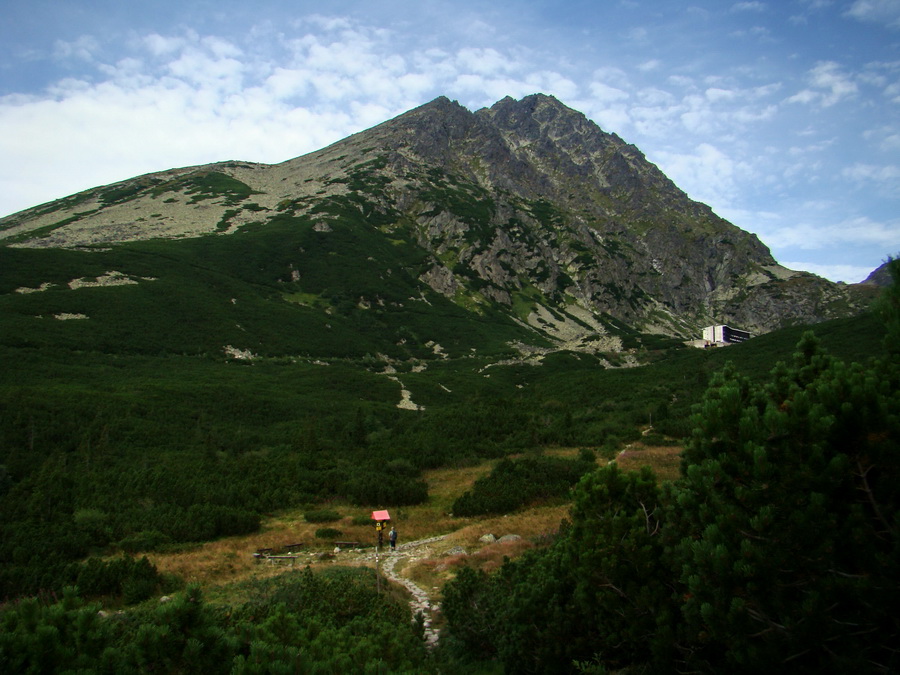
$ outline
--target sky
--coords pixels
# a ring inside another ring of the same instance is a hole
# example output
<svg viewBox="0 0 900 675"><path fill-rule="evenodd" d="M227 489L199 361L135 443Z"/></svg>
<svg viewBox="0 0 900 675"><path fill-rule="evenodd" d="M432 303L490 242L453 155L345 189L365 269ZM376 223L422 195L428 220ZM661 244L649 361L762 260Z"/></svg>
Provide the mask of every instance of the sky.
<svg viewBox="0 0 900 675"><path fill-rule="evenodd" d="M0 0L0 217L83 190L159 170L229 160L277 163L311 152L445 94L473 111L508 96L548 93L641 150L685 192L737 226L758 235L782 265L848 283L861 281L900 246L900 0L520 0L316 0L142 0Z"/></svg>

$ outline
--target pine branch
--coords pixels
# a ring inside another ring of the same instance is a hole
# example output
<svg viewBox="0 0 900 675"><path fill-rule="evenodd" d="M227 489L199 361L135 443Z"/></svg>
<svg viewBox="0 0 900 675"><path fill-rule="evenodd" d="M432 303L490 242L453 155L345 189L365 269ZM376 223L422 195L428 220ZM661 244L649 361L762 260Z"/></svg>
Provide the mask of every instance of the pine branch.
<svg viewBox="0 0 900 675"><path fill-rule="evenodd" d="M868 474L876 465L871 465L864 469L860 458L857 458L857 466L859 470L858 476L862 481L862 489L866 494L869 502L877 518L883 525L887 531L896 537L896 533L893 528L884 517L876 501L873 493L867 479ZM878 532L874 532L875 535L883 538Z"/></svg>
<svg viewBox="0 0 900 675"><path fill-rule="evenodd" d="M653 513L655 513L656 508L652 513L648 513L647 509L643 502L639 500L639 504L640 504L643 510L645 517L646 524L646 528L648 535L653 536L658 532L660 525L660 521L656 520L655 526L652 532L650 530L650 519Z"/></svg>

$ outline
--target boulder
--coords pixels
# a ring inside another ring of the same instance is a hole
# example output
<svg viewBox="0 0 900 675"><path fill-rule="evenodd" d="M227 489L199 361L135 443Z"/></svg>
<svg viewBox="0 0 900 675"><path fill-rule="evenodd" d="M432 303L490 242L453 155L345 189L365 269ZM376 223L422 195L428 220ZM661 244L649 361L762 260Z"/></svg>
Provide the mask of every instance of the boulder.
<svg viewBox="0 0 900 675"><path fill-rule="evenodd" d="M515 534L508 534L500 537L497 541L501 543L505 543L515 541L521 540L523 538L519 535Z"/></svg>

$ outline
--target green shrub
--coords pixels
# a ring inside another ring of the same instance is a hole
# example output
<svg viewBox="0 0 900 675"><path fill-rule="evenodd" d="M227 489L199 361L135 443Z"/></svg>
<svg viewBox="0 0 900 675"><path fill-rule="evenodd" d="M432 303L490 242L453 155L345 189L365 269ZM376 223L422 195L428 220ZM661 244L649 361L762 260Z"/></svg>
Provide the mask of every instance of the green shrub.
<svg viewBox="0 0 900 675"><path fill-rule="evenodd" d="M333 528L318 528L315 533L315 537L321 539L331 539L342 536L343 532L340 530Z"/></svg>
<svg viewBox="0 0 900 675"><path fill-rule="evenodd" d="M158 587L160 580L157 569L145 556L134 562L127 575L122 582L121 591L124 602L129 605L144 601L152 596Z"/></svg>
<svg viewBox="0 0 900 675"><path fill-rule="evenodd" d="M652 432L645 435L642 440L643 444L653 446L673 446L679 444L675 441L667 438L659 433Z"/></svg>
<svg viewBox="0 0 900 675"><path fill-rule="evenodd" d="M115 596L121 595L126 604L132 604L145 600L155 592L161 580L158 570L145 556L139 559L125 556L107 561L97 558L90 558L79 567L76 578L76 586L83 597L93 597L110 595Z"/></svg>
<svg viewBox="0 0 900 675"><path fill-rule="evenodd" d="M414 505L426 501L428 497L427 484L420 479L400 477L380 471L366 471L360 470L347 481L346 490L348 498L355 504L375 504L387 506Z"/></svg>
<svg viewBox="0 0 900 675"><path fill-rule="evenodd" d="M341 519L342 517L337 511L324 509L322 510L308 511L304 513L304 519L310 523L316 523L333 522Z"/></svg>
<svg viewBox="0 0 900 675"><path fill-rule="evenodd" d="M508 513L531 502L565 495L583 474L595 468L595 463L585 455L576 460L570 460L552 457L527 458L514 461L509 459L502 460L490 474L477 480L472 489L457 499L452 506L455 516L470 516Z"/></svg>
<svg viewBox="0 0 900 675"><path fill-rule="evenodd" d="M127 537L121 540L118 545L121 549L127 553L134 553L158 550L161 547L172 542L172 538L163 533L156 530L144 530Z"/></svg>

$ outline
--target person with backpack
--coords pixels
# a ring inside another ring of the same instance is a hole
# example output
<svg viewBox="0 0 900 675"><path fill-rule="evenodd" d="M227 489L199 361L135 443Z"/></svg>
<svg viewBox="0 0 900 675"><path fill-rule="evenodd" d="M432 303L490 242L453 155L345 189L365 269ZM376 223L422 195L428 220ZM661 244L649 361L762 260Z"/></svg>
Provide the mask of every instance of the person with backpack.
<svg viewBox="0 0 900 675"><path fill-rule="evenodd" d="M389 538L391 550L394 551L396 548L396 543L398 534L396 530L392 527L389 534Z"/></svg>

